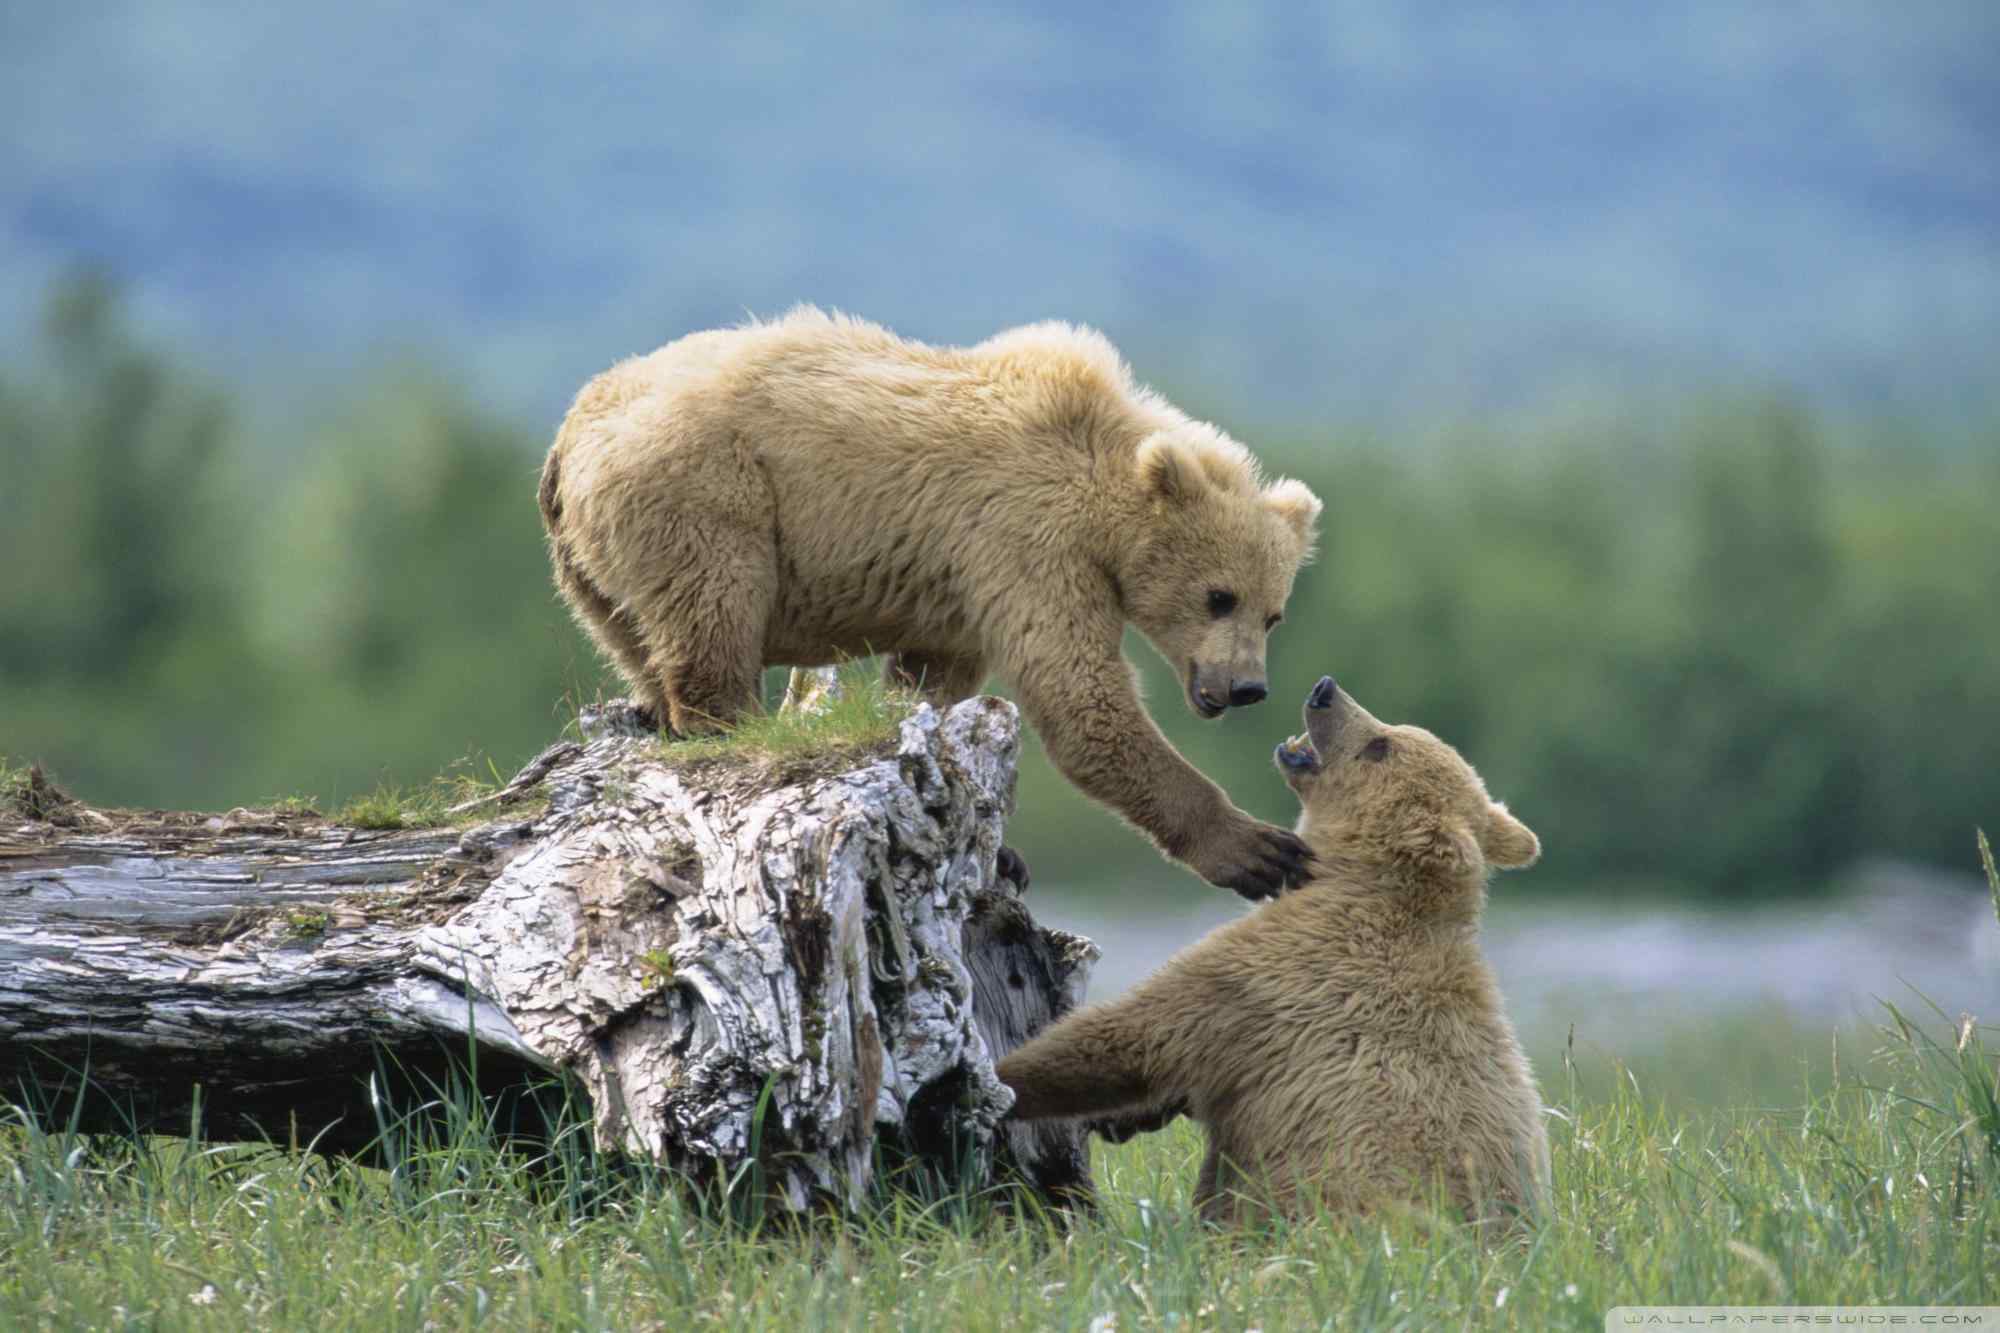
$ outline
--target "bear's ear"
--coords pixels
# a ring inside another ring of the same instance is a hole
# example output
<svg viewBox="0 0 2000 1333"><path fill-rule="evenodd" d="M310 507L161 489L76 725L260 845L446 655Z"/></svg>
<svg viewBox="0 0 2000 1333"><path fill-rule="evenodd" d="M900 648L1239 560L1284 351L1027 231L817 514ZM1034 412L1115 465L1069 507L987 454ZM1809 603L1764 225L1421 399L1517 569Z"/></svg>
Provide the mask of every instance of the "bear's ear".
<svg viewBox="0 0 2000 1333"><path fill-rule="evenodd" d="M1135 454L1135 464L1141 484L1149 494L1174 503L1187 503L1199 496L1208 488L1200 461L1186 447L1160 433L1143 440Z"/></svg>
<svg viewBox="0 0 2000 1333"><path fill-rule="evenodd" d="M1208 482L1220 491L1248 494L1257 490L1256 465L1242 445L1212 429L1190 445L1190 451L1196 458Z"/></svg>
<svg viewBox="0 0 2000 1333"><path fill-rule="evenodd" d="M1540 856L1539 839L1529 828L1509 813L1503 803L1491 804L1487 824L1482 834L1481 844L1490 863L1501 869L1524 868L1534 863Z"/></svg>
<svg viewBox="0 0 2000 1333"><path fill-rule="evenodd" d="M1423 874L1451 877L1459 876L1475 868L1482 848L1465 823L1456 817L1439 820L1430 812L1422 812L1417 820L1409 825L1394 847L1404 861Z"/></svg>
<svg viewBox="0 0 2000 1333"><path fill-rule="evenodd" d="M1264 493L1264 500L1276 514L1288 524L1303 545L1310 549L1314 541L1314 528L1323 508L1322 502L1303 482L1287 478L1271 486Z"/></svg>

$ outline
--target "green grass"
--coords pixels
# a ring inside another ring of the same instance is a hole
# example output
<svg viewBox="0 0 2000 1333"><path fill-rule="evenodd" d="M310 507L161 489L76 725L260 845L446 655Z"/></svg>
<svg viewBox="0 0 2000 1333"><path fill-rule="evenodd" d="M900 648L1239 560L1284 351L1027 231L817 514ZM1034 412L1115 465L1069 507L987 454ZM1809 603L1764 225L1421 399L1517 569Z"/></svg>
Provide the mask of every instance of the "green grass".
<svg viewBox="0 0 2000 1333"><path fill-rule="evenodd" d="M843 665L838 672L838 690L814 711L765 708L744 715L727 731L712 735L662 740L660 753L672 763L733 757L780 761L820 757L843 758L890 743L917 700L913 693L887 685L874 658Z"/></svg>
<svg viewBox="0 0 2000 1333"><path fill-rule="evenodd" d="M29 770L26 766L17 767L11 764L6 755L0 755L0 803L14 803L26 792L29 779Z"/></svg>
<svg viewBox="0 0 2000 1333"><path fill-rule="evenodd" d="M473 760L461 761L450 771L420 785L404 787L386 783L337 807L330 817L333 823L369 830L417 829L474 824L506 814L532 813L545 805L545 798L536 793L503 810L489 802L467 806L499 791L509 779L487 758L485 776L471 772ZM315 797L291 797L272 807L284 813L318 813Z"/></svg>
<svg viewBox="0 0 2000 1333"><path fill-rule="evenodd" d="M726 760L785 763L811 761L846 762L892 741L917 700L915 694L886 685L877 662L871 659L844 665L838 673L839 689L814 711L761 708L744 716L726 732L698 737L661 739L659 753L666 762L678 764ZM416 829L475 823L500 813L491 804L456 809L497 791L508 779L487 760L487 775L473 775L470 761L462 761L454 770L415 787L383 784L338 806L329 817L336 823L369 830ZM315 798L294 796L273 806L286 813L318 813ZM512 810L535 809L541 797L531 797Z"/></svg>
<svg viewBox="0 0 2000 1333"><path fill-rule="evenodd" d="M331 914L320 910L299 908L288 910L285 914L286 934L294 940L312 940L324 936L332 921Z"/></svg>
<svg viewBox="0 0 2000 1333"><path fill-rule="evenodd" d="M384 784L368 794L354 798L339 808L333 817L334 822L362 829L389 830L426 826L430 819L420 810L416 797L423 789L401 789Z"/></svg>
<svg viewBox="0 0 2000 1333"><path fill-rule="evenodd" d="M1836 1067L1831 1034L1747 1016L1677 1029L1640 1028L1617 1050L1583 1047L1538 1054L1554 1157L1555 1197L1547 1216L1491 1245L1456 1223L1418 1211L1356 1222L1318 1216L1225 1233L1198 1223L1189 1198L1202 1145L1188 1124L1094 1154L1102 1208L1077 1220L1003 1207L996 1193L926 1202L892 1194L855 1219L734 1221L657 1173L613 1172L571 1133L537 1163L498 1149L478 1116L445 1098L451 1128L434 1140L387 1122L393 1171L264 1148L82 1138L63 1129L60 1109L6 1111L0 1134L0 1328L421 1328L1366 1329L1498 1328L1598 1330L1608 1306L1637 1303L2000 1304L2000 1079L1990 1028L1921 1007L1886 1006L1880 1028L1844 1034Z"/></svg>
<svg viewBox="0 0 2000 1333"><path fill-rule="evenodd" d="M1787 1104L1672 1110L1626 1066L1587 1055L1545 1069L1557 1199L1539 1226L1487 1247L1457 1224L1415 1214L1347 1225L1325 1217L1222 1233L1198 1224L1189 1201L1201 1145L1189 1125L1096 1152L1102 1211L1073 1225L1033 1210L1007 1214L989 1196L930 1203L891 1196L860 1220L731 1224L656 1178L613 1176L570 1140L539 1168L493 1149L472 1117L445 1143L408 1150L394 1173L260 1149L160 1140L107 1144L28 1124L0 1134L0 1327L418 1327L1084 1329L1106 1314L1121 1328L1598 1329L1607 1306L1633 1302L2000 1303L2000 1112L1995 1111L1994 1058L1981 1031L1891 1018L1843 1059L1839 1085L1803 1090Z"/></svg>
<svg viewBox="0 0 2000 1333"><path fill-rule="evenodd" d="M806 760L843 762L890 743L917 700L916 694L887 686L874 658L841 667L838 690L814 711L762 709L747 715L724 734L661 741L661 757L674 763L735 759L789 763ZM338 824L377 832L475 824L503 813L490 803L466 806L498 791L509 780L490 760L467 760L425 783L408 786L383 783L334 807L326 817ZM268 808L287 817L322 815L318 797L294 793L271 802ZM0 800L14 800L27 791L28 769L13 767L0 755ZM533 813L546 799L532 794L509 811ZM484 775L472 770L483 761Z"/></svg>
<svg viewBox="0 0 2000 1333"><path fill-rule="evenodd" d="M507 781L490 759L483 760L488 774L481 776L471 770L476 761L467 759L424 784L406 787L385 783L336 807L331 814L326 816L316 795L293 794L277 798L263 808L285 817L326 817L335 823L368 830L416 829L475 823L500 813L491 804L460 811L454 808L497 792ZM29 769L13 767L0 755L0 802L20 803L28 791ZM542 798L532 795L512 810L535 809Z"/></svg>

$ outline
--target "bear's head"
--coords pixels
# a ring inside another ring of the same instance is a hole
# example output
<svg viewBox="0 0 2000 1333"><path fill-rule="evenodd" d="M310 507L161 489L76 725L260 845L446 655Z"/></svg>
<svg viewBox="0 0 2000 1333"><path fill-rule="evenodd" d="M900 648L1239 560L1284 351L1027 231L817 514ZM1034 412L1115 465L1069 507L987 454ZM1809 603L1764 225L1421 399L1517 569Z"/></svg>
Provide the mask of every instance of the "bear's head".
<svg viewBox="0 0 2000 1333"><path fill-rule="evenodd" d="M1372 716L1326 676L1308 694L1304 710L1306 732L1279 744L1274 760L1302 803L1299 832L1323 862L1359 870L1394 885L1447 890L1438 902L1465 901L1455 890L1482 887L1490 869L1524 868L1541 853L1537 836L1490 796L1477 772L1452 747L1421 727L1386 725Z"/></svg>
<svg viewBox="0 0 2000 1333"><path fill-rule="evenodd" d="M1134 464L1149 516L1119 557L1119 583L1128 617L1177 671L1190 708L1204 718L1215 718L1228 708L1260 702L1266 695L1266 640L1281 619L1296 573L1311 555L1321 503L1301 482L1287 480L1262 486L1247 451L1212 427L1191 422L1150 434L1138 447Z"/></svg>

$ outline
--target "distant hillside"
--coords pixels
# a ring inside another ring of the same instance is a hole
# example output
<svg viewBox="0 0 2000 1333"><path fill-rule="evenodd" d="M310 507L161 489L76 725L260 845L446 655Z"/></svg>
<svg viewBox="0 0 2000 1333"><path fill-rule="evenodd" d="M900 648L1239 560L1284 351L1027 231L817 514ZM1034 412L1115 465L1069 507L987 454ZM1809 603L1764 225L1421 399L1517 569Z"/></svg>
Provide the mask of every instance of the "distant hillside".
<svg viewBox="0 0 2000 1333"><path fill-rule="evenodd" d="M0 298L9 353L51 275L84 258L127 276L142 321L224 376L282 386L327 381L388 349L417 348L468 374L504 410L549 420L584 374L678 332L806 300L852 308L920 336L961 341L1014 321L1058 315L1104 326L1152 378L1200 393L1205 408L1258 421L1402 422L1711 383L1797 386L1832 409L1972 417L1992 410L2000 318L2000 8L1985 0L1895 5L1718 1L1650 7L1203 4L823 7L755 3L613 13L520 3L429 9L367 1L335 6L7 5L0 35Z"/></svg>

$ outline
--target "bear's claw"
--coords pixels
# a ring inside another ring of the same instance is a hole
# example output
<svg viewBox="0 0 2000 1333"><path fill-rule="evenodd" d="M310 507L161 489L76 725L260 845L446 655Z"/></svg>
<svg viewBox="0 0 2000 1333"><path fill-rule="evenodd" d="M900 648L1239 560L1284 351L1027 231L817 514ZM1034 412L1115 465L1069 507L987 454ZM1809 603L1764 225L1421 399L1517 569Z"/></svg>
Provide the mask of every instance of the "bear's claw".
<svg viewBox="0 0 2000 1333"><path fill-rule="evenodd" d="M1310 849L1294 835L1284 830L1271 827L1260 830L1262 846L1256 851L1254 863L1240 869L1222 884L1252 902L1274 897L1304 882L1309 875L1312 856Z"/></svg>

